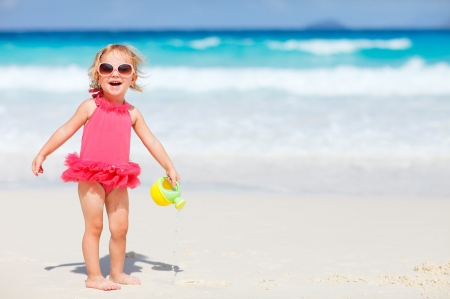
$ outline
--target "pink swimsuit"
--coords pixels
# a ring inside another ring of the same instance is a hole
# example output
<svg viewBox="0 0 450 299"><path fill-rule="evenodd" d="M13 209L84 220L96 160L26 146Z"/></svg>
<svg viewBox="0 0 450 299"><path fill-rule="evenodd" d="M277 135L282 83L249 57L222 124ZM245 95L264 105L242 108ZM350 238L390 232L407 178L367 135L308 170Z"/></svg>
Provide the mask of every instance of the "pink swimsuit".
<svg viewBox="0 0 450 299"><path fill-rule="evenodd" d="M94 95L97 107L88 122L84 127L82 141L80 156L76 153L68 154L64 163L68 168L61 176L62 180L66 182L77 182L81 181L94 182L98 182L103 186L106 195L116 188L136 188L140 183L138 176L141 170L139 165L129 161L131 129L132 123L131 117L128 110L130 105L124 101L123 105L117 105L102 97L101 93Z"/></svg>

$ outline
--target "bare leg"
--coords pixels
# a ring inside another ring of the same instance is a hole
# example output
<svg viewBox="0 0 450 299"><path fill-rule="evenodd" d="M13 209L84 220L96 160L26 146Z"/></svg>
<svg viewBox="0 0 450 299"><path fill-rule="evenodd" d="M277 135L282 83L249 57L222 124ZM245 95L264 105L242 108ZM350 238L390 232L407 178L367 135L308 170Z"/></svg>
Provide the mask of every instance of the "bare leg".
<svg viewBox="0 0 450 299"><path fill-rule="evenodd" d="M120 289L120 286L104 278L101 273L99 259L99 241L103 226L103 208L105 200L105 196L103 188L99 183L79 182L78 191L81 205L85 221L85 232L83 237L82 246L83 253L88 275L86 282L86 287L99 289L102 290L115 290Z"/></svg>
<svg viewBox="0 0 450 299"><path fill-rule="evenodd" d="M114 282L122 284L138 285L142 284L138 278L127 275L123 271L126 247L126 237L128 229L129 200L127 189L121 189L117 188L110 192L106 197L105 204L109 222L109 227L111 234L110 244L109 248L111 261L110 280Z"/></svg>

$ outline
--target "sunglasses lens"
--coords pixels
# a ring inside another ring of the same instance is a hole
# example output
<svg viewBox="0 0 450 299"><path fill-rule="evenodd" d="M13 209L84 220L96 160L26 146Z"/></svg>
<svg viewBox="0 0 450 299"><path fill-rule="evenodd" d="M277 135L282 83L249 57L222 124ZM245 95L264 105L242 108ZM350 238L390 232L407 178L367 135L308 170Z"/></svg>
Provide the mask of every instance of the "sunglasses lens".
<svg viewBox="0 0 450 299"><path fill-rule="evenodd" d="M121 75L126 76L130 76L132 74L133 70L131 65L127 64L123 64L118 67L118 71Z"/></svg>
<svg viewBox="0 0 450 299"><path fill-rule="evenodd" d="M101 63L99 67L99 71L100 75L108 75L112 73L114 69L112 65L108 63Z"/></svg>

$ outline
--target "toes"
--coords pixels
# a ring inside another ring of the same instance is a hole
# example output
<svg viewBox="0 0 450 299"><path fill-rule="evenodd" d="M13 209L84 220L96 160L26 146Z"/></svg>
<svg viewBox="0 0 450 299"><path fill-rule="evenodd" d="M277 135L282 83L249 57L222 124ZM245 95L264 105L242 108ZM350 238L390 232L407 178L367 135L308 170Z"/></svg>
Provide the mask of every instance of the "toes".
<svg viewBox="0 0 450 299"><path fill-rule="evenodd" d="M135 277L122 273L122 274L116 277L111 277L110 275L109 280L112 282L118 284L131 285L141 285L139 278ZM119 285L119 289L121 288L120 285Z"/></svg>
<svg viewBox="0 0 450 299"><path fill-rule="evenodd" d="M122 288L117 284L114 283L114 282L104 279L100 281L86 281L86 287L91 288L93 288L105 291L118 290Z"/></svg>
<svg viewBox="0 0 450 299"><path fill-rule="evenodd" d="M117 290L121 289L120 285L113 283L114 284L109 284L108 286L109 290Z"/></svg>

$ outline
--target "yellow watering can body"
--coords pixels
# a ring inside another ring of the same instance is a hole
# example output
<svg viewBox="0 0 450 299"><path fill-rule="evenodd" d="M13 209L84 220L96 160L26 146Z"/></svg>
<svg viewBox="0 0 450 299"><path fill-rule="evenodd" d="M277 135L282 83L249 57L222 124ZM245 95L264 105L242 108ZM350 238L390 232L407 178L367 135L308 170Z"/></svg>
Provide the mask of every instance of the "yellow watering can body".
<svg viewBox="0 0 450 299"><path fill-rule="evenodd" d="M174 203L176 209L181 210L184 206L186 202L184 199L180 198L181 192L180 187L177 181L176 186L177 187L173 187L166 179L168 177L159 177L155 182L150 189L150 194L152 198L156 204L162 206L166 206Z"/></svg>

